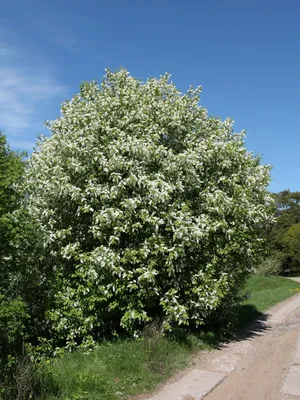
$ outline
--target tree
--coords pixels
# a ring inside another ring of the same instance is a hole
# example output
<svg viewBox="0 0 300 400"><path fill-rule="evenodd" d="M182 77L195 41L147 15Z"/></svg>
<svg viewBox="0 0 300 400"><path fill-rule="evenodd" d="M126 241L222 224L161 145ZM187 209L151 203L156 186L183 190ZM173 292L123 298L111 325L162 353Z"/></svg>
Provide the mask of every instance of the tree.
<svg viewBox="0 0 300 400"><path fill-rule="evenodd" d="M0 239L0 317L0 395L10 387L14 378L15 366L16 359L23 351L23 346L25 334L25 323L28 318L26 303L19 296L20 288L16 289L16 276L18 273L14 267L15 252L14 241L16 231L20 228L14 216L14 212L19 209L20 203L19 196L15 186L20 183L24 170L24 154L19 153L11 150L7 143L5 136L0 133Z"/></svg>
<svg viewBox="0 0 300 400"><path fill-rule="evenodd" d="M9 260L12 256L12 243L16 226L12 214L19 206L19 198L15 187L21 180L24 169L24 154L12 151L8 145L5 137L0 131L0 238L0 271L1 275L0 294L5 289L7 289L7 278L9 270Z"/></svg>
<svg viewBox="0 0 300 400"><path fill-rule="evenodd" d="M177 325L199 326L206 323L216 311L232 303L262 247L261 229L272 220L272 200L267 190L269 179L269 167L260 165L260 160L244 148L244 133L233 133L232 121L208 117L206 110L198 105L200 89L190 89L183 96L169 80L169 75L141 82L122 69L114 74L108 70L101 86L95 82L82 84L79 94L62 104L60 118L48 123L53 136L42 139L30 159L26 177L26 206L42 232L45 257L43 279L53 283L49 296L47 319L55 344L70 349L78 345L87 346L106 332L122 328L133 334L154 318L161 318L166 331Z"/></svg>
<svg viewBox="0 0 300 400"><path fill-rule="evenodd" d="M272 258L275 258L281 262L281 273L287 273L298 269L300 265L300 259L295 254L295 250L294 246L296 245L298 230L298 226L300 222L300 192L292 192L289 190L285 190L273 195L276 206L276 222L267 233L266 235L270 252Z"/></svg>
<svg viewBox="0 0 300 400"><path fill-rule="evenodd" d="M298 223L290 226L284 233L282 241L283 241L284 249L286 254L294 265L299 266L300 264L300 223Z"/></svg>

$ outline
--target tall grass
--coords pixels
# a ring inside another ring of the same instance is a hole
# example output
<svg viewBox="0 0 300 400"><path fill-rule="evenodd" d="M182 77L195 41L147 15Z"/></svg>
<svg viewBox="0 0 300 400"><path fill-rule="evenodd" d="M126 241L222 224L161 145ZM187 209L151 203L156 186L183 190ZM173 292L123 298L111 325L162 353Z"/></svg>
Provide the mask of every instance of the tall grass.
<svg viewBox="0 0 300 400"><path fill-rule="evenodd" d="M184 368L188 362L190 354L201 349L209 348L208 340L194 335L187 336L184 341L167 338L158 333L152 332L141 339L136 341L131 340L102 343L91 354L86 354L80 351L75 352L54 363L54 378L60 389L62 396L46 398L94 400L94 399L111 400L123 399L127 396L143 393L150 391L163 381L170 377L174 371Z"/></svg>

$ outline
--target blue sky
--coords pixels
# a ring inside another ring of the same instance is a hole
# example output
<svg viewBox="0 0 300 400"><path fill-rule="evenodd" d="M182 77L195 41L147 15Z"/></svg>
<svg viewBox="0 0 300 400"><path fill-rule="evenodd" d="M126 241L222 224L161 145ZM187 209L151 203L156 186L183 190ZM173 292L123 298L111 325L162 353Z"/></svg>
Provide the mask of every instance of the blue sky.
<svg viewBox="0 0 300 400"><path fill-rule="evenodd" d="M268 0L211 0L207 1L195 0L153 0L149 2L133 0L124 1L78 0L26 0L0 0L0 129L4 130L12 147L30 151L38 134L47 132L43 120L52 119L59 115L60 103L78 92L79 85L84 80L101 80L106 66L114 69L124 66L135 76L144 79L170 72L175 83L182 91L186 90L190 84L203 86L201 104L208 108L209 114L223 118L233 117L236 131L245 129L247 133L246 147L263 157L263 162L273 165L271 190L277 191L285 189L300 190L300 164L297 157L300 149L299 119L300 115L300 4L299 0L274 1Z"/></svg>

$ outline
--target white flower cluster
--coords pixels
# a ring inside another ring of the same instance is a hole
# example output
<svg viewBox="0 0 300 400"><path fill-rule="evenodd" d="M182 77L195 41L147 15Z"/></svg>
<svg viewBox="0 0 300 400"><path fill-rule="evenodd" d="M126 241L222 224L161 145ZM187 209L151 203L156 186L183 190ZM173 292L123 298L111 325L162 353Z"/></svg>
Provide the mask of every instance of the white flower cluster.
<svg viewBox="0 0 300 400"><path fill-rule="evenodd" d="M261 247L260 230L272 217L272 201L267 190L269 179L269 167L259 165L260 161L244 148L243 133L233 134L232 122L208 117L206 110L199 106L199 89L190 88L186 94L181 94L169 80L169 75L141 82L122 69L115 73L108 71L101 85L94 82L82 85L80 93L61 106L61 117L48 123L53 136L42 141L30 160L27 177L28 208L39 224L44 235L45 245L55 257L56 269L59 273L54 308L48 311L51 328L70 347L87 342L102 330L118 325L134 332L146 322L157 316L163 316L165 329L171 329L174 324L203 324L242 282L253 259Z"/></svg>

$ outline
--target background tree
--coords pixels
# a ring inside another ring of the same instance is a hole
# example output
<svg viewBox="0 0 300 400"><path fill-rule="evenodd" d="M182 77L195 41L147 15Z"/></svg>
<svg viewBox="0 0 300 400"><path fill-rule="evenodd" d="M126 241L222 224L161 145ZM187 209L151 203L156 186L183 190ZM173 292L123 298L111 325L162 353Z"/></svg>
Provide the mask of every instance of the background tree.
<svg viewBox="0 0 300 400"><path fill-rule="evenodd" d="M19 273L16 269L15 258L16 258L14 242L16 234L20 227L18 222L14 215L20 204L19 196L15 186L20 183L24 170L24 155L11 150L8 145L5 136L0 133L0 239L0 317L0 396L3 390L4 386L10 386L14 375L14 368L17 357L22 353L25 335L25 324L28 318L27 308L26 303L19 297L21 290L16 284L16 278Z"/></svg>
<svg viewBox="0 0 300 400"><path fill-rule="evenodd" d="M270 265L273 264L277 272L285 274L290 273L295 273L300 267L300 259L297 248L299 239L300 209L300 192L292 192L288 189L278 193L274 193L273 196L276 206L276 222L266 233L268 248L270 255L270 260L263 260L260 270L264 270L264 263L270 264L269 272L274 272ZM279 262L280 268L277 267Z"/></svg>
<svg viewBox="0 0 300 400"><path fill-rule="evenodd" d="M284 233L282 239L284 247L284 251L287 256L289 259L290 264L293 268L294 265L297 268L300 264L300 223L298 223L290 226Z"/></svg>
<svg viewBox="0 0 300 400"><path fill-rule="evenodd" d="M8 145L5 137L0 131L0 238L1 236L0 245L0 260L2 284L4 288L5 286L3 279L5 275L5 270L7 270L7 258L11 257L12 249L12 242L14 235L14 228L15 228L12 217L12 213L19 207L19 200L18 195L15 189L15 185L20 182L24 169L24 163L23 159L24 155L11 150Z"/></svg>

